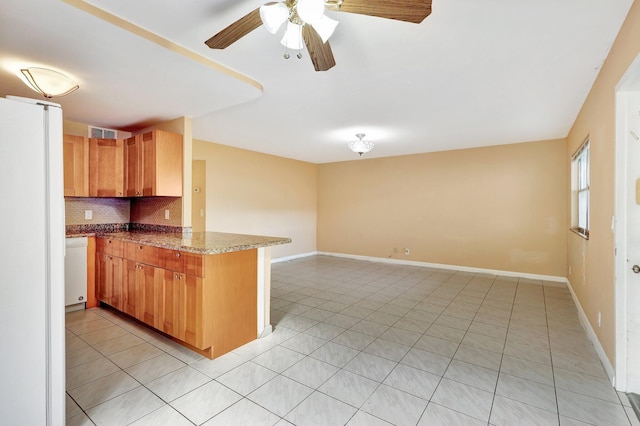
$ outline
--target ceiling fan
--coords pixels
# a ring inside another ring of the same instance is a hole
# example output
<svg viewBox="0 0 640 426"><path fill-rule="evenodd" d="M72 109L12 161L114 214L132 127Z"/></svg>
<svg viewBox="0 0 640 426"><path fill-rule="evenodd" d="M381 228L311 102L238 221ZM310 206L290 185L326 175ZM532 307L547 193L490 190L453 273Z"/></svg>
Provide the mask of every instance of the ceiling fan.
<svg viewBox="0 0 640 426"><path fill-rule="evenodd" d="M328 39L339 22L324 16L324 9L372 16L420 24L431 12L431 0L284 0L280 2L269 2L251 12L220 31L204 43L212 49L224 49L260 26L264 24L268 31L275 34L286 21L287 27L281 43L288 48L296 50L302 49L305 45L316 71L326 71L336 65ZM288 58L287 52L284 58Z"/></svg>

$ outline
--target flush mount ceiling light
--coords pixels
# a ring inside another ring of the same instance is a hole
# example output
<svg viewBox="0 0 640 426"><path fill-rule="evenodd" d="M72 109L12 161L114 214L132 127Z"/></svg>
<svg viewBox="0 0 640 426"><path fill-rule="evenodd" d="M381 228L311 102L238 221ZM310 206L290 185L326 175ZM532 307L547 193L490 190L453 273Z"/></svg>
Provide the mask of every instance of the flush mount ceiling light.
<svg viewBox="0 0 640 426"><path fill-rule="evenodd" d="M78 84L66 75L56 71L44 68L34 67L21 69L21 72L24 76L25 83L33 90L39 93L47 99L68 95L79 88Z"/></svg>
<svg viewBox="0 0 640 426"><path fill-rule="evenodd" d="M372 150L374 146L374 143L368 141L364 141L365 134L359 133L355 135L359 140L349 142L348 145L349 149L356 153L357 153L361 156L363 154L368 152Z"/></svg>
<svg viewBox="0 0 640 426"><path fill-rule="evenodd" d="M421 23L431 12L431 0L406 0L400 1L378 0L284 0L279 2L269 2L247 14L208 39L205 44L213 49L224 49L262 25L273 35L287 22L285 33L281 42L287 49L300 50L306 47L316 71L326 71L335 66L335 60L328 41L339 22L325 16L325 10L358 14L415 23ZM290 57L287 50L285 58ZM298 58L302 57L301 53L297 53Z"/></svg>

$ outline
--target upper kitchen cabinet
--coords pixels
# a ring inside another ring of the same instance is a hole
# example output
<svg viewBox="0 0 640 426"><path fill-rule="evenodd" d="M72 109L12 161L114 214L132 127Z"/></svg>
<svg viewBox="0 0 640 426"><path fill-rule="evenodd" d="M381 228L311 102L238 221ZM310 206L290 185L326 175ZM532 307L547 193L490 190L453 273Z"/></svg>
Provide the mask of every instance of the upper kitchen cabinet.
<svg viewBox="0 0 640 426"><path fill-rule="evenodd" d="M89 195L93 197L124 197L123 182L124 184L123 161L124 152L122 139L105 139L89 138L90 173L89 188Z"/></svg>
<svg viewBox="0 0 640 426"><path fill-rule="evenodd" d="M183 148L182 135L160 130L153 130L125 140L125 192L127 197L144 196L171 196L178 197L182 196Z"/></svg>
<svg viewBox="0 0 640 426"><path fill-rule="evenodd" d="M124 189L126 197L131 197L142 196L143 190L143 150L141 138L133 136L124 140Z"/></svg>
<svg viewBox="0 0 640 426"><path fill-rule="evenodd" d="M63 135L63 142L64 174L64 196L79 197L85 197L89 196L89 143L86 137L79 136Z"/></svg>

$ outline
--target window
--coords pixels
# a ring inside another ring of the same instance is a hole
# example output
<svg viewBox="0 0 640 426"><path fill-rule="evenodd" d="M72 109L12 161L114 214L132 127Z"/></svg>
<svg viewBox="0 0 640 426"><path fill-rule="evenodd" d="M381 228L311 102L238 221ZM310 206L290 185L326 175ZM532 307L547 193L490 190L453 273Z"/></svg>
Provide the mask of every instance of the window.
<svg viewBox="0 0 640 426"><path fill-rule="evenodd" d="M571 166L572 174L572 215L571 230L588 239L589 237L589 220L590 178L589 140L588 138L572 157L572 162Z"/></svg>

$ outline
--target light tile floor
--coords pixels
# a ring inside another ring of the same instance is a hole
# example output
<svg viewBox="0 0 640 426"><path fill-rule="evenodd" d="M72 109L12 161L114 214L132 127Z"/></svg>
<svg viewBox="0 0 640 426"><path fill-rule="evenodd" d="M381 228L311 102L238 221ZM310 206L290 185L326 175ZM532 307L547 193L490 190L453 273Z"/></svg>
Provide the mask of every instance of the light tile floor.
<svg viewBox="0 0 640 426"><path fill-rule="evenodd" d="M275 332L214 360L205 359L156 333L106 309L94 309L67 314L67 425L289 425L559 425L640 425L624 395L614 391L580 323L568 289L556 283L319 256L275 264L272 268L272 320Z"/></svg>

